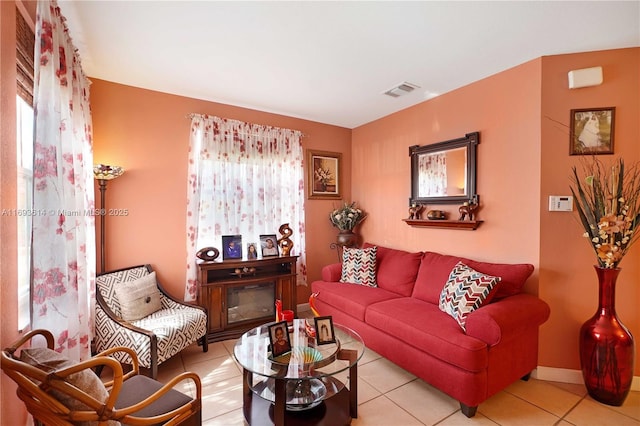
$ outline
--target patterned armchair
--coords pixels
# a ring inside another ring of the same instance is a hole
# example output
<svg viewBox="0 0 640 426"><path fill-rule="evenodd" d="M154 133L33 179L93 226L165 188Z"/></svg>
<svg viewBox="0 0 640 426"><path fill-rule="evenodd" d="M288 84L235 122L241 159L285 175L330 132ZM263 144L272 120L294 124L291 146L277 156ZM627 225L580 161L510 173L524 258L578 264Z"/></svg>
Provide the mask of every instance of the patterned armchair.
<svg viewBox="0 0 640 426"><path fill-rule="evenodd" d="M141 265L100 274L96 278L97 291L95 343L97 352L101 352L113 347L125 346L134 350L141 366L150 369L150 376L156 379L159 365L199 339L205 353L208 349L207 332L208 319L206 309L177 300L166 293L160 284L153 280L158 291L153 294L159 298L158 310L144 317L133 320L123 320L123 309L125 307L122 290L133 283L136 289L140 287L136 284L142 280L149 280L155 273L150 265ZM130 357L125 354L118 353L113 355L121 362L131 364ZM143 304L151 300L150 296L143 296ZM126 294L135 293L127 289Z"/></svg>

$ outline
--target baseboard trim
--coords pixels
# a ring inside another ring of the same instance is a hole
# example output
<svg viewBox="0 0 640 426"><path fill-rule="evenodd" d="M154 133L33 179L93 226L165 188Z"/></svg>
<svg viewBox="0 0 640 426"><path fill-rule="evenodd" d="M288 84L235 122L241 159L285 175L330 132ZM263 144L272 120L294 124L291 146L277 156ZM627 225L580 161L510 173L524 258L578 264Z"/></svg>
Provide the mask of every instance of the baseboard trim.
<svg viewBox="0 0 640 426"><path fill-rule="evenodd" d="M532 377L541 380L575 384L584 384L581 370L576 370L539 366L532 373ZM640 376L634 376L631 388L632 391L640 391Z"/></svg>

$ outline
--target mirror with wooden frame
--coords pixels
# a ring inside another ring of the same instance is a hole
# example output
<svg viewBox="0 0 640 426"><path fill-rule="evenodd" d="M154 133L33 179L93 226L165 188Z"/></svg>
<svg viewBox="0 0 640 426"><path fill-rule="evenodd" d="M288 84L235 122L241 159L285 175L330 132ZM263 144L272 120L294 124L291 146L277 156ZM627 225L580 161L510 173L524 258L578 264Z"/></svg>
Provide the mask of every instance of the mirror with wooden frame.
<svg viewBox="0 0 640 426"><path fill-rule="evenodd" d="M465 202L478 202L478 195L476 191L476 166L477 146L479 142L479 132L465 134L465 137L422 146L415 145L408 148L411 159L411 205L438 204L461 204Z"/></svg>

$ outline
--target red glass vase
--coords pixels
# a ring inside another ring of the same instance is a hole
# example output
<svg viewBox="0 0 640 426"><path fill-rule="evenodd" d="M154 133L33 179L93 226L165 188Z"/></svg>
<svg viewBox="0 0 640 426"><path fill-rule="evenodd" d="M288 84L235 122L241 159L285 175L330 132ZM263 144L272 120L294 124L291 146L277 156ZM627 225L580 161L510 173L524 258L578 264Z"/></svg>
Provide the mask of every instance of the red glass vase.
<svg viewBox="0 0 640 426"><path fill-rule="evenodd" d="M633 376L634 360L634 343L633 336L617 317L615 310L615 288L620 269L609 269L595 266L599 285L599 299L597 312L581 326L579 346L582 373L586 387L590 396L596 400L605 404L616 406L622 405L630 390Z"/></svg>

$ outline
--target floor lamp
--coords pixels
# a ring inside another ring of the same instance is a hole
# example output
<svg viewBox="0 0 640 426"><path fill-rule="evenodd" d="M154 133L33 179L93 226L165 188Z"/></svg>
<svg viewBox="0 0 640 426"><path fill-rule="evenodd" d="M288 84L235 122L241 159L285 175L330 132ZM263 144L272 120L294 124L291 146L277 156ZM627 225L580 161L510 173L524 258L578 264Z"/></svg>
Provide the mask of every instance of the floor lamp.
<svg viewBox="0 0 640 426"><path fill-rule="evenodd" d="M99 211L100 215L100 271L101 273L105 271L105 223L107 212L105 205L105 195L107 187L107 182L120 176L124 173L124 169L118 166L114 166L98 164L94 166L94 178L98 181L100 193L101 204L100 206L101 210Z"/></svg>

